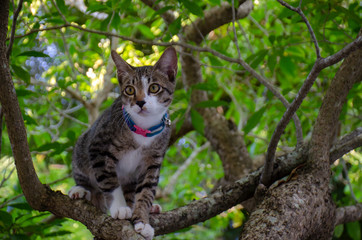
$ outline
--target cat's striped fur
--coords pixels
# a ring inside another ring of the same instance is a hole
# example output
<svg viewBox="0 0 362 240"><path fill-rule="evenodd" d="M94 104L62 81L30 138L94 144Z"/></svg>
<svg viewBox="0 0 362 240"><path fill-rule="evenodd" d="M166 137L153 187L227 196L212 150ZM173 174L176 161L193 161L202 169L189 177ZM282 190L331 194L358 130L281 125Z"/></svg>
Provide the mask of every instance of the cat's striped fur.
<svg viewBox="0 0 362 240"><path fill-rule="evenodd" d="M175 48L167 48L155 66L133 67L126 63L116 52L112 50L112 57L116 65L121 94L114 102L78 140L74 150L72 166L73 166L73 174L76 184L69 192L71 198L86 198L103 211L109 211L113 218L126 219L131 219L135 226L135 230L140 233L147 239L152 239L154 234L152 228L149 224L149 211L161 211L158 207L152 205L159 178L161 164L167 147L170 135L170 128L166 126L160 134L150 137L146 137L132 132L125 122L125 116L131 117L134 122L144 130L160 123L172 100L175 86L175 77L177 70L177 58ZM126 110L129 115L123 115L122 107Z"/></svg>

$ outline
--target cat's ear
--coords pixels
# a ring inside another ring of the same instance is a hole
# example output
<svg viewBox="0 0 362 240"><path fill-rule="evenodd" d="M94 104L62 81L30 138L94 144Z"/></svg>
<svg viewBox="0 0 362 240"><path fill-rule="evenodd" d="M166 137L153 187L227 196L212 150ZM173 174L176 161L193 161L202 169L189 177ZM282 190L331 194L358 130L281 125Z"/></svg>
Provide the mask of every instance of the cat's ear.
<svg viewBox="0 0 362 240"><path fill-rule="evenodd" d="M130 75L134 73L133 67L123 60L119 54L114 50L112 50L111 53L112 58L116 66L118 79L120 81L122 81L123 76L128 75ZM120 83L121 85L121 82Z"/></svg>
<svg viewBox="0 0 362 240"><path fill-rule="evenodd" d="M176 50L172 47L170 47L166 49L154 67L155 71L157 69L166 74L171 82L174 82L177 72L177 57Z"/></svg>

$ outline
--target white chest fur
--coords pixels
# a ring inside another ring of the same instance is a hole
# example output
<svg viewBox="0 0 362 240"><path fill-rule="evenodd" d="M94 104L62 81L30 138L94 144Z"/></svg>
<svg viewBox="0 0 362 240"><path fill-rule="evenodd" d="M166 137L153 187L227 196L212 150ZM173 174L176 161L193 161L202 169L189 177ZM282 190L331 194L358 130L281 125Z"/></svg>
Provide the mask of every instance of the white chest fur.
<svg viewBox="0 0 362 240"><path fill-rule="evenodd" d="M141 163L140 162L142 159L142 153L140 149L136 149L136 150L129 151L128 153L124 154L119 162L118 161L117 168L117 176L121 178L126 177L133 173L136 169Z"/></svg>
<svg viewBox="0 0 362 240"><path fill-rule="evenodd" d="M152 143L155 138L155 136L149 137L145 137L141 135L137 134L133 132L132 133L134 139L140 146L147 147Z"/></svg>

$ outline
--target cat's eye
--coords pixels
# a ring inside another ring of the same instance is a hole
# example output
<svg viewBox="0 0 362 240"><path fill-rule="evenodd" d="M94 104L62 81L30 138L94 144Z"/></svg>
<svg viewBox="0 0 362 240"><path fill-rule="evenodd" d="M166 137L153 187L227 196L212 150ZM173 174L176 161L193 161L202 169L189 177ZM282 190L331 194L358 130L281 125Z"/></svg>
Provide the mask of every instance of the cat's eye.
<svg viewBox="0 0 362 240"><path fill-rule="evenodd" d="M149 88L149 92L154 94L160 91L161 88L160 85L156 84L152 84Z"/></svg>
<svg viewBox="0 0 362 240"><path fill-rule="evenodd" d="M127 86L124 91L127 95L131 96L135 94L135 88L131 86Z"/></svg>

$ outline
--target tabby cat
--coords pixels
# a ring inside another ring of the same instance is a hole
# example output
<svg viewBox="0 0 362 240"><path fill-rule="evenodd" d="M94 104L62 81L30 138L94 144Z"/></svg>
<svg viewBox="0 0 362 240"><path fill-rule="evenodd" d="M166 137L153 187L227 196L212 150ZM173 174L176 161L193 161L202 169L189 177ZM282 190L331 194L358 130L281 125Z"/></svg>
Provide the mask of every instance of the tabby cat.
<svg viewBox="0 0 362 240"><path fill-rule="evenodd" d="M117 75L121 91L120 95L114 102L78 140L73 153L73 174L76 184L69 192L69 196L74 199L84 198L90 201L104 212L109 211L111 216L118 219L131 219L134 225L135 230L147 239L152 239L154 235L154 230L149 224L149 213L161 212L159 205L152 205L159 178L160 169L170 136L170 121L167 114L167 110L173 98L177 68L177 57L175 49L171 47L166 49L158 61L154 66L133 67L123 60L115 51L110 52L117 69Z"/></svg>

